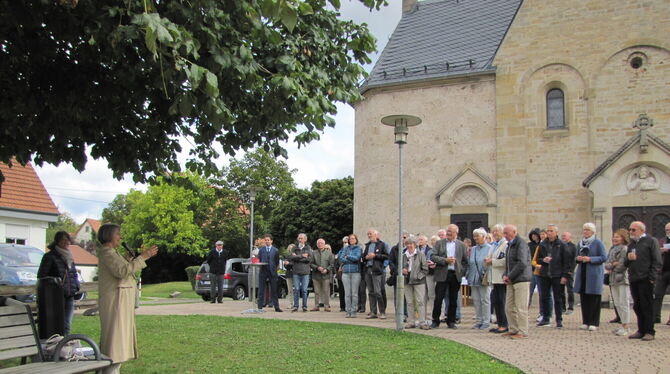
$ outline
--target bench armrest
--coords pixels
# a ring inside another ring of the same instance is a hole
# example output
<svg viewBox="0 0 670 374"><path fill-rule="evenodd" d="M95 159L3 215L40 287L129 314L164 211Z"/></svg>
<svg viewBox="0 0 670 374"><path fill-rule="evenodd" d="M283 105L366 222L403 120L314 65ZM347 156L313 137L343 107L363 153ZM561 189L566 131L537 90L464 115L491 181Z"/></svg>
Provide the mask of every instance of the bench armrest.
<svg viewBox="0 0 670 374"><path fill-rule="evenodd" d="M99 348L95 342L91 338L86 335L80 334L71 334L62 339L56 346L53 356L53 361L60 361L60 352L67 342L74 340L82 340L89 344L93 348L96 362L102 360L101 355Z"/></svg>

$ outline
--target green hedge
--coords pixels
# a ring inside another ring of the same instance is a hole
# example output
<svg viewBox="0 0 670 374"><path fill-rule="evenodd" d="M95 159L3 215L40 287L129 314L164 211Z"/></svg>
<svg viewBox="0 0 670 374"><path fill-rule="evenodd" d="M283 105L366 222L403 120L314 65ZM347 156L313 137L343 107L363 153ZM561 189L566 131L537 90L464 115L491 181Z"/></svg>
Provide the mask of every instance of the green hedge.
<svg viewBox="0 0 670 374"><path fill-rule="evenodd" d="M195 277L200 267L201 266L190 266L185 268L185 271L187 275L188 279L191 284L192 289L195 290Z"/></svg>

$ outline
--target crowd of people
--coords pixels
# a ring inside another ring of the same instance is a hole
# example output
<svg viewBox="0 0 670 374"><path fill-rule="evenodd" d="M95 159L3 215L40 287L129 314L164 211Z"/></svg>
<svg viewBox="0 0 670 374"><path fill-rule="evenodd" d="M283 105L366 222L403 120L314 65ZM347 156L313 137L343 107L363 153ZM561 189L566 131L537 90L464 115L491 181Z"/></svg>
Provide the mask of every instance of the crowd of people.
<svg viewBox="0 0 670 374"><path fill-rule="evenodd" d="M405 293L404 305L406 328L436 329L444 322L450 330L461 327L461 285L468 285L475 312L475 318L472 328L521 339L528 337L529 309L536 288L540 307L535 326L563 329L563 316L574 313L576 292L580 296L582 330L593 331L599 329L601 304L604 287L609 286L617 317L609 322L621 324L612 332L617 335L645 341L654 340L654 323L660 323L662 300L670 279L670 222L665 227L666 237L660 241L647 234L645 224L637 221L614 233L609 251L596 235L596 226L592 223L584 223L581 239L573 244L571 232L560 232L556 224L531 230L527 241L518 234L516 226L497 224L488 232L483 228L474 229L472 236L474 243L458 239L459 227L451 224L430 238L423 234L402 234L403 267L401 271ZM367 319L386 319L387 300L385 285L397 287L399 245L391 246L381 239L379 232L372 228L367 230L367 241L361 244L356 234L343 237L340 251L335 251L322 239L317 239L315 251L309 245L305 234L299 234L296 243L289 246L287 256L282 260L290 290L291 311L330 311L331 282L337 280L341 311L350 319L364 313ZM271 303L278 312L276 276L280 263L279 252L272 244L272 235L265 235L257 253L261 261L269 263L261 273L261 286L266 282L270 289ZM314 285L314 304L312 308L307 307L309 278ZM637 320L636 332L630 330L630 298ZM259 300L258 308L265 306L266 300Z"/></svg>

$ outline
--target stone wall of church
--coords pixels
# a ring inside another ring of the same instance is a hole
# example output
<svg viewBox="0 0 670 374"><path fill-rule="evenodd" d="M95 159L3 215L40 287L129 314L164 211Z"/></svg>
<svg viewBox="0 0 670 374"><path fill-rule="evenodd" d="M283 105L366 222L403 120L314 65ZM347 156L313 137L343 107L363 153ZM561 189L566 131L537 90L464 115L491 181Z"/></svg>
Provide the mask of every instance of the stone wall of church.
<svg viewBox="0 0 670 374"><path fill-rule="evenodd" d="M516 223L522 232L527 232L530 228L555 223L562 229L580 232L582 223L593 219L592 195L580 183L613 152L637 132L631 126L641 112L646 112L657 124L649 131L666 141L670 140L670 3L666 0L634 1L623 0L561 1L525 0L494 61L496 67L496 119L499 220ZM566 129L548 130L546 126L546 93L553 88L560 88L565 94ZM603 229L602 237L608 238L611 231L609 227Z"/></svg>
<svg viewBox="0 0 670 374"><path fill-rule="evenodd" d="M404 147L404 218L404 227L412 233L420 232L432 235L447 224L440 215L436 195L447 182L469 163L480 172L495 181L495 86L493 76L482 76L421 85L369 90L365 94L365 100L356 105L355 144L354 230L363 240L367 227L376 227L382 234L385 241L396 242L398 233L398 145L394 144L393 128L381 124L381 117L394 114L410 114L420 117L424 123L409 129L408 143Z"/></svg>

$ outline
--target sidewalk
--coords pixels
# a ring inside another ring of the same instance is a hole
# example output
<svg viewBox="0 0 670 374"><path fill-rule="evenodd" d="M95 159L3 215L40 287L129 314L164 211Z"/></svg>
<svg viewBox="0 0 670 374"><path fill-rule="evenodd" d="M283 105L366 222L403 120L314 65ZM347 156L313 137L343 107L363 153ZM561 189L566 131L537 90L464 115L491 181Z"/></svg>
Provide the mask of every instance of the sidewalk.
<svg viewBox="0 0 670 374"><path fill-rule="evenodd" d="M534 323L530 323L530 339L516 341L483 331L470 329L474 312L473 307L462 307L463 316L462 323L457 330L447 330L443 323L439 329L425 331L417 329L405 330L412 333L421 333L451 340L470 346L517 367L527 373L627 373L670 373L670 355L667 350L670 345L670 327L663 324L656 324L656 341L644 342L616 336L610 332L616 325L606 322L614 316L613 310L603 308L601 316L602 323L598 331L592 332L578 330L581 318L578 306L574 314L564 317L564 327L561 331L551 327L536 328ZM252 305L247 301L233 301L225 298L223 305L204 302L189 304L142 306L137 310L137 314L148 315L191 315L195 314L274 319L294 320L361 325L394 329L395 325L392 302L389 298L388 320L366 320L364 314L355 319L344 318L344 313L339 312L338 300L333 300L334 312L301 312L291 313L285 300L280 300L284 313L274 312L273 308L266 308L263 314L241 314ZM532 321L537 314L537 310L533 308L530 313ZM663 322L667 321L667 309L663 314Z"/></svg>

